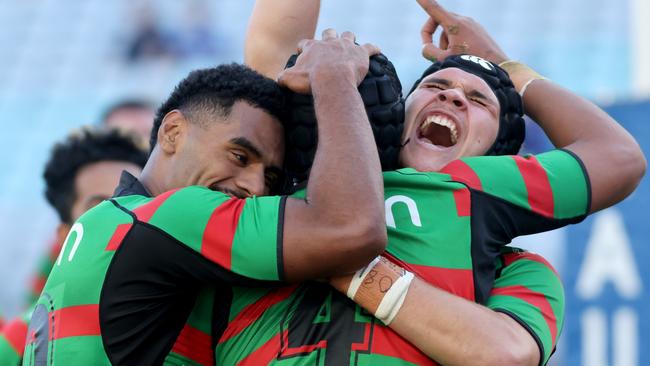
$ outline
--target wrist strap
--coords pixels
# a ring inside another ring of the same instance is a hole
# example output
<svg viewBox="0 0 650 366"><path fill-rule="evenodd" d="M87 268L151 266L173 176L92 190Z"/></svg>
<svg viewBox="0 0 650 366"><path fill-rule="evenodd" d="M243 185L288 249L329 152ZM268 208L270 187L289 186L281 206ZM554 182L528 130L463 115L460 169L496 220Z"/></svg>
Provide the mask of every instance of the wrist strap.
<svg viewBox="0 0 650 366"><path fill-rule="evenodd" d="M374 315L385 324L389 325L397 314L403 304L410 285L414 278L412 273L380 256L376 258L369 264L355 273L346 292L347 296Z"/></svg>
<svg viewBox="0 0 650 366"><path fill-rule="evenodd" d="M526 90L531 83L536 80L548 80L547 78L541 75L525 64L512 60L507 60L498 65L508 73L516 89L522 98Z"/></svg>

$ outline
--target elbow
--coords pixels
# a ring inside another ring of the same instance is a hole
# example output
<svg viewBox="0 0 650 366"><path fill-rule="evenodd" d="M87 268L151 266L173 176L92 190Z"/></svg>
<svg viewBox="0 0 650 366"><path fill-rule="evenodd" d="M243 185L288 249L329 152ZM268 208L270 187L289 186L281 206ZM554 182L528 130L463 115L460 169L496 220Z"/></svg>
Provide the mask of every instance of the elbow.
<svg viewBox="0 0 650 366"><path fill-rule="evenodd" d="M621 166L626 168L623 177L625 177L628 189L630 193L636 188L645 174L647 167L647 161L640 147L633 139L629 145L628 143L620 155L621 159Z"/></svg>
<svg viewBox="0 0 650 366"><path fill-rule="evenodd" d="M506 355L506 362L502 365L519 366L535 366L539 365L539 350L537 349L526 348L522 349L515 349L512 346L512 350Z"/></svg>
<svg viewBox="0 0 650 366"><path fill-rule="evenodd" d="M354 271L366 265L380 254L386 249L387 241L387 233L383 222L379 224L375 224L371 221L361 223L355 221L355 225L339 231L340 236L336 241L339 246L337 251L347 264L346 268L339 268L339 273Z"/></svg>

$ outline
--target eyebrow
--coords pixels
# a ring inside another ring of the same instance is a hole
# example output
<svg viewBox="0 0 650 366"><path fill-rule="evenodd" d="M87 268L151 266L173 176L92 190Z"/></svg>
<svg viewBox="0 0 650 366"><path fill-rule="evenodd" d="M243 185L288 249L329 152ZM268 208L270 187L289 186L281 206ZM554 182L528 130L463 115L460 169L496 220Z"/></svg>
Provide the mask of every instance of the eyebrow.
<svg viewBox="0 0 650 366"><path fill-rule="evenodd" d="M492 104L494 104L494 101L486 96L486 95L475 89L473 89L467 93L465 94L470 97L479 98L491 103ZM421 83L426 83L430 82L434 83L441 84L447 87L451 86L451 81L444 79L433 77L426 79Z"/></svg>
<svg viewBox="0 0 650 366"><path fill-rule="evenodd" d="M237 137L229 140L230 143L240 146L248 151L258 159L261 159L263 155L257 147L248 139L244 137ZM282 174L282 169L277 166L270 166L265 169L265 172L271 172L277 174Z"/></svg>
<svg viewBox="0 0 650 366"><path fill-rule="evenodd" d="M229 140L230 143L237 145L247 150L252 154L258 159L262 157L262 153L260 151L251 141L244 137L237 137Z"/></svg>

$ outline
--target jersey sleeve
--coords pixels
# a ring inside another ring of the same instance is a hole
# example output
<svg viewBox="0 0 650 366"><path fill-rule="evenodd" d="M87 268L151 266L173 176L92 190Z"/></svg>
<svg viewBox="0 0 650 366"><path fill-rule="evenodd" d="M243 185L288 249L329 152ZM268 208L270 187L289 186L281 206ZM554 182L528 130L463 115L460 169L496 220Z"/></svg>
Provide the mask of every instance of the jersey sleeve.
<svg viewBox="0 0 650 366"><path fill-rule="evenodd" d="M180 244L231 273L256 280L275 281L283 279L283 272L281 256L284 201L283 197L275 196L240 199L202 187L193 186L168 192L142 203L127 207L135 216L137 221L150 225L170 236Z"/></svg>
<svg viewBox="0 0 650 366"><path fill-rule="evenodd" d="M564 322L564 313L565 295L560 278L553 267L540 255L511 248L505 248L502 258L503 265L497 277L486 306L491 309L509 315L524 327L532 336L540 348L540 365L545 365L550 357L554 350Z"/></svg>
<svg viewBox="0 0 650 366"><path fill-rule="evenodd" d="M515 156L489 156L471 157L454 161L440 171L449 174L453 180L464 183L472 189L551 221L564 221L579 222L587 215L590 205L590 187L587 173L578 157L568 150L553 150L539 155Z"/></svg>

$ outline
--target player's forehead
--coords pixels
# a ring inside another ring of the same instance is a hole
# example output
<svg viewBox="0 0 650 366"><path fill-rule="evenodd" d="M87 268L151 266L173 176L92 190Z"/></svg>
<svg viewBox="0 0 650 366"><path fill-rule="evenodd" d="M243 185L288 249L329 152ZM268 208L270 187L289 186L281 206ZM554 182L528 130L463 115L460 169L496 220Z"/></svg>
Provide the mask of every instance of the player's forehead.
<svg viewBox="0 0 650 366"><path fill-rule="evenodd" d="M436 81L447 83L450 85L455 85L460 86L465 90L476 90L497 102L498 101L493 91L487 83L487 82L478 76L455 67L449 67L437 71L427 76L421 81L420 85Z"/></svg>

